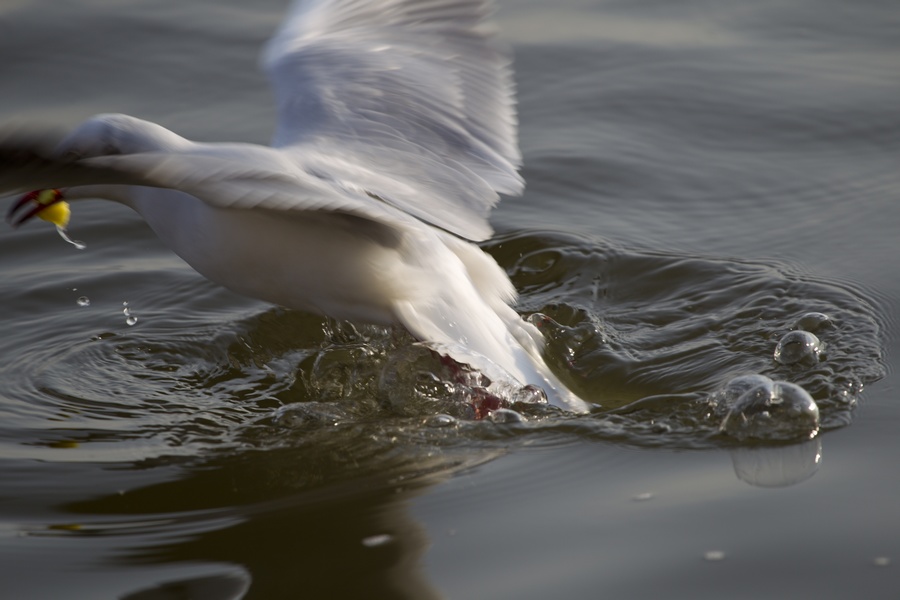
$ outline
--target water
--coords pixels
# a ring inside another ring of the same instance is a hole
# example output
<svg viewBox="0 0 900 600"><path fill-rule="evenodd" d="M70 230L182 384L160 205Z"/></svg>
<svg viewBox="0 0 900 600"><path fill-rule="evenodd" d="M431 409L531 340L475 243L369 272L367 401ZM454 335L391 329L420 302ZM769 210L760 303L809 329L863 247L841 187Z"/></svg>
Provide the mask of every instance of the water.
<svg viewBox="0 0 900 600"><path fill-rule="evenodd" d="M70 238L67 232L64 228L57 226L56 229L59 236L66 242L70 244L79 250L83 250L86 248L86 244L84 242Z"/></svg>
<svg viewBox="0 0 900 600"><path fill-rule="evenodd" d="M0 234L2 318L0 406L0 570L7 595L18 598L291 598L299 596L417 598L660 597L892 597L899 584L900 520L895 462L900 414L895 395L900 207L897 13L890 1L739 3L509 0L501 3L497 24L515 51L527 194L501 203L491 219L499 235L486 245L522 291L519 310L547 334L550 360L570 386L599 407L588 417L571 417L532 401L513 404L489 419L473 420L474 373L467 380L400 331L329 321L239 298L198 277L158 243L137 217L120 207L92 201L75 204L69 232L88 245L79 253L43 223ZM0 122L23 118L69 125L96 112L119 111L154 120L196 139L266 141L274 111L264 77L254 69L258 47L279 21L283 2L94 2L10 3L0 10ZM774 407L801 408L770 427Z"/></svg>

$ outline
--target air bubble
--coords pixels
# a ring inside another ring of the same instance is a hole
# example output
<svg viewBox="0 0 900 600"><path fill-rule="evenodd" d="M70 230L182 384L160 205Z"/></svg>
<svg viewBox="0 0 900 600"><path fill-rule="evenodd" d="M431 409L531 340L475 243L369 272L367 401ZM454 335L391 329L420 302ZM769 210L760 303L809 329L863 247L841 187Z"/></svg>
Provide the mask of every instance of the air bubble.
<svg viewBox="0 0 900 600"><path fill-rule="evenodd" d="M760 374L750 374L736 377L730 380L722 390L718 394L717 403L729 408L734 406L739 399L749 392L755 394L761 398L767 398L771 396L774 383L770 378Z"/></svg>
<svg viewBox="0 0 900 600"><path fill-rule="evenodd" d="M833 326L833 322L830 316L819 312L810 312L801 316L793 325L790 329L814 332Z"/></svg>
<svg viewBox="0 0 900 600"><path fill-rule="evenodd" d="M818 362L824 346L817 336L807 331L797 330L785 334L777 344L774 354L774 359L782 365L791 365L799 363L812 364Z"/></svg>
<svg viewBox="0 0 900 600"><path fill-rule="evenodd" d="M77 305L81 307L86 307L90 305L90 299L86 296L80 296L76 301Z"/></svg>
<svg viewBox="0 0 900 600"><path fill-rule="evenodd" d="M501 424L520 423L525 421L526 419L523 415L513 410L505 408L499 408L494 410L490 414L490 419L495 423Z"/></svg>
<svg viewBox="0 0 900 600"><path fill-rule="evenodd" d="M792 383L781 381L772 381L763 376L757 375L759 385L751 387L730 404L728 412L720 425L720 431L740 440L754 439L763 440L787 440L803 438L810 439L817 434L819 426L819 408L811 396L801 387ZM733 396L728 396L729 385L721 398L730 401Z"/></svg>
<svg viewBox="0 0 900 600"><path fill-rule="evenodd" d="M456 418L450 415L444 414L438 414L429 417L425 422L425 426L436 428L442 428L455 426L458 422Z"/></svg>

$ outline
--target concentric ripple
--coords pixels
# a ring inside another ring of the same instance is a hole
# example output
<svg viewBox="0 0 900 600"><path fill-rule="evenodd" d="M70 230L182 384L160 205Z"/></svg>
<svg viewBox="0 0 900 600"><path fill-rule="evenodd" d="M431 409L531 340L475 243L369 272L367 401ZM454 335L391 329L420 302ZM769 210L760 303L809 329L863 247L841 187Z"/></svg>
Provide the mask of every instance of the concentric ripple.
<svg viewBox="0 0 900 600"><path fill-rule="evenodd" d="M486 248L507 268L521 292L520 311L546 333L549 361L573 390L600 407L591 415L575 417L536 401L527 390L511 391L503 408L483 403L484 377L444 359L397 329L348 324L260 305L249 317L244 306L208 315L188 297L180 298L179 319L169 320L143 312L141 322L116 331L30 343L23 350L8 389L23 399L18 425L26 425L40 441L31 443L51 448L126 448L136 456L190 455L207 448L293 446L355 447L363 454L389 453L401 441L429 446L506 444L522 436L555 440L581 436L639 445L693 447L807 439L817 431L847 424L864 385L882 376L880 328L872 308L856 290L800 276L778 265L624 250L591 240L545 235L506 235ZM772 435L754 407L742 411L753 424L739 427L720 401L732 380L747 376L782 382L770 398L808 394L819 411L815 427L788 427L770 412Z"/></svg>

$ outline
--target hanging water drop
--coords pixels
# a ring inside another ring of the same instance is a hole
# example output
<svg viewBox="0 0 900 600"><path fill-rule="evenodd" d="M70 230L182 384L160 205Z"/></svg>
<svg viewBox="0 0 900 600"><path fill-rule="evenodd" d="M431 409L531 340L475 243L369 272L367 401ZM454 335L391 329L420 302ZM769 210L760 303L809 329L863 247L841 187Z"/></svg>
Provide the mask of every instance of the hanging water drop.
<svg viewBox="0 0 900 600"><path fill-rule="evenodd" d="M58 233L63 240L72 245L79 250L83 250L86 248L86 244L84 242L70 238L67 233L66 230L59 226L56 227Z"/></svg>

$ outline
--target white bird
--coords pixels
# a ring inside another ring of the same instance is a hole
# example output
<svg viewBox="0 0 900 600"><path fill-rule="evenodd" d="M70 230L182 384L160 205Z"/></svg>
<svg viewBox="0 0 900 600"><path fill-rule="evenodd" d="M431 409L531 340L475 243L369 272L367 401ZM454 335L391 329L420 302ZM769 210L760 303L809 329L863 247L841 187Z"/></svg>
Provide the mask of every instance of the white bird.
<svg viewBox="0 0 900 600"><path fill-rule="evenodd" d="M501 267L475 244L493 234L487 218L500 193L519 196L523 188L510 64L486 24L490 0L299 0L263 52L262 63L274 86L279 120L271 147L240 143L200 143L187 140L161 126L118 113L93 116L51 148L45 134L8 130L0 144L0 192L11 193L43 188L20 199L9 214L30 207L14 224L39 215L65 228L69 214L63 199L105 198L137 210L164 243L202 275L238 293L287 307L347 320L389 325L398 323L435 350L482 371L491 381L540 386L552 404L573 412L587 412L589 406L566 388L543 361L541 333L511 308L517 292Z"/></svg>

